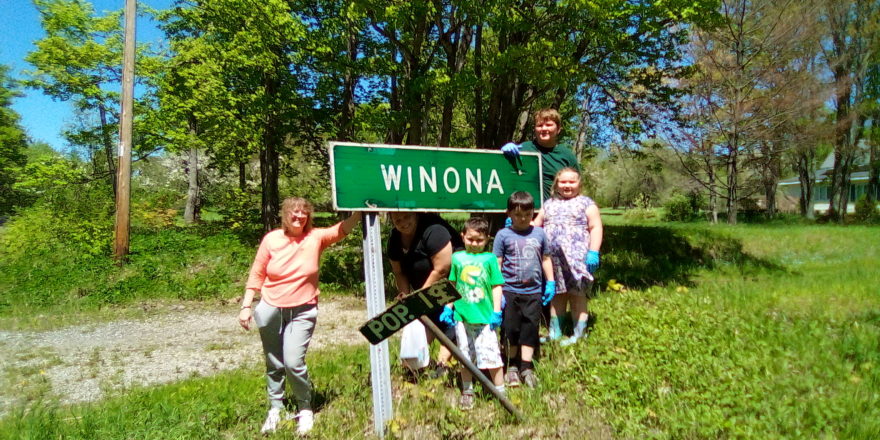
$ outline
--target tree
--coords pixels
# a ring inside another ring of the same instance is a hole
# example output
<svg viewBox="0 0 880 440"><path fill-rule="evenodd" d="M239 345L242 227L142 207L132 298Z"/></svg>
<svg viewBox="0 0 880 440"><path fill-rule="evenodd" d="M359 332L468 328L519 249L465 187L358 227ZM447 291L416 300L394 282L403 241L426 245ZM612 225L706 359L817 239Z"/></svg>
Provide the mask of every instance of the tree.
<svg viewBox="0 0 880 440"><path fill-rule="evenodd" d="M96 16L90 3L79 0L35 0L46 36L35 42L36 50L28 54L25 59L37 69L28 73L30 78L24 82L30 87L39 89L56 100L71 101L79 111L96 111L100 117L96 128L84 128L79 134L94 133L100 140L104 153L104 167L95 171L108 178L115 189L115 162L113 137L117 127L115 105L118 101L118 93L108 90L108 84L121 82L122 38L120 24L120 12L113 12L101 17ZM75 132L71 138L76 139Z"/></svg>
<svg viewBox="0 0 880 440"><path fill-rule="evenodd" d="M829 216L842 221L847 210L849 181L857 149L865 133L870 82L868 78L880 47L880 3L874 0L822 0L825 28L824 59L833 77L834 91L833 99L835 112L834 149L834 161L829 192Z"/></svg>
<svg viewBox="0 0 880 440"><path fill-rule="evenodd" d="M15 90L16 84L8 75L9 66L0 65L0 216L11 214L21 202L20 195L14 186L17 169L24 166L26 162L26 157L23 152L27 146L27 140L24 132L19 124L19 115L11 108L13 99L21 95Z"/></svg>
<svg viewBox="0 0 880 440"><path fill-rule="evenodd" d="M190 104L181 104L184 113L197 107L196 120L206 139L213 139L206 146L217 162L229 164L254 154L259 155L261 182L261 215L264 229L268 230L278 225L280 155L286 148L286 142L304 105L300 94L305 70L301 64L306 24L292 9L294 4L279 0L251 3L245 9L238 0L189 3L181 1L173 12L165 17L165 27L170 39L186 49L188 59L208 67L184 74L183 86L203 80L208 82L207 90L195 90Z"/></svg>
<svg viewBox="0 0 880 440"><path fill-rule="evenodd" d="M795 45L799 42L800 22L795 1L775 2L767 0L722 0L721 5L723 25L698 32L694 41L695 61L699 72L691 82L697 93L693 101L698 108L691 115L700 119L693 122L704 130L700 136L689 135L693 147L704 160L692 162L700 163L712 169L707 172L709 191L715 194L717 184L724 192L716 192L726 201L727 223L736 224L739 203L763 187L767 199L775 208L775 190L781 171L781 153L785 139L775 137L788 110L782 105L789 90L798 85L785 73L798 52ZM723 177L715 172L713 163L704 159L709 148L723 167Z"/></svg>

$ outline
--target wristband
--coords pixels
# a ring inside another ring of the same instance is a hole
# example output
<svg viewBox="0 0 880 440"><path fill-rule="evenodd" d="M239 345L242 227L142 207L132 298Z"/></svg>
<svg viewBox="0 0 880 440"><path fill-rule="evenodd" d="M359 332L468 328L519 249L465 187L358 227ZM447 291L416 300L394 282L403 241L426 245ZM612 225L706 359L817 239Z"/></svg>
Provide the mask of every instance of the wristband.
<svg viewBox="0 0 880 440"><path fill-rule="evenodd" d="M251 306L249 305L247 306L242 306L241 305L240 310L248 309L251 309Z"/></svg>

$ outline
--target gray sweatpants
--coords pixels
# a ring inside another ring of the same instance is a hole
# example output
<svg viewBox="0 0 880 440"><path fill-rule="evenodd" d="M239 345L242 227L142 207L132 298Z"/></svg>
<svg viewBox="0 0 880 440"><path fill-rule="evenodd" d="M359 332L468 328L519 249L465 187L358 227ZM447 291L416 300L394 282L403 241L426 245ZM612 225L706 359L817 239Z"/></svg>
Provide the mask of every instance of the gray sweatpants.
<svg viewBox="0 0 880 440"><path fill-rule="evenodd" d="M259 330L266 360L267 376L267 390L270 406L281 409L283 405L285 379L289 379L298 410L311 409L312 386L308 375L305 357L316 323L318 310L316 305L311 304L288 308L277 308L260 300L254 311L254 320Z"/></svg>

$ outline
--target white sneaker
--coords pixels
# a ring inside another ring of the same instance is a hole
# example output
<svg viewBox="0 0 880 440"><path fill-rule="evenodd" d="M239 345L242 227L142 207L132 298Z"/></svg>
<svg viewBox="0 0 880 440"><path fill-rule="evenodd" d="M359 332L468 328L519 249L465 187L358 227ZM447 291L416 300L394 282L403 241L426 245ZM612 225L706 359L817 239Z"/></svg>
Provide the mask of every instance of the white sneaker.
<svg viewBox="0 0 880 440"><path fill-rule="evenodd" d="M314 414L312 410L301 410L297 416L298 421L297 430L298 434L304 435L309 433L313 427L314 423Z"/></svg>
<svg viewBox="0 0 880 440"><path fill-rule="evenodd" d="M277 428L280 421L280 408L271 408L268 413L267 417L262 427L260 432L263 434L269 434L275 432Z"/></svg>

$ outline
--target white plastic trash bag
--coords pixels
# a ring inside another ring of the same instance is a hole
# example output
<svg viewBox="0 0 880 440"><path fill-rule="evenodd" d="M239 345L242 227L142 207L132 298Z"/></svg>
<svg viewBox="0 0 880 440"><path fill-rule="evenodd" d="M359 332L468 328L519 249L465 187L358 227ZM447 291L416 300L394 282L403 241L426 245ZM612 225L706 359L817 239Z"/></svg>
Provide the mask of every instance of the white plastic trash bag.
<svg viewBox="0 0 880 440"><path fill-rule="evenodd" d="M414 370L420 369L428 366L430 359L425 327L417 320L410 323L403 328L401 337L400 354L400 358L407 367Z"/></svg>

